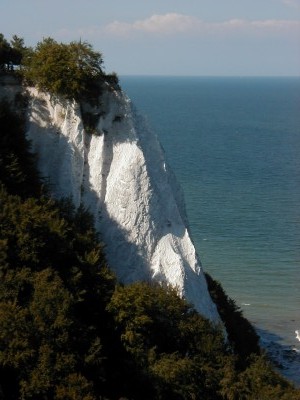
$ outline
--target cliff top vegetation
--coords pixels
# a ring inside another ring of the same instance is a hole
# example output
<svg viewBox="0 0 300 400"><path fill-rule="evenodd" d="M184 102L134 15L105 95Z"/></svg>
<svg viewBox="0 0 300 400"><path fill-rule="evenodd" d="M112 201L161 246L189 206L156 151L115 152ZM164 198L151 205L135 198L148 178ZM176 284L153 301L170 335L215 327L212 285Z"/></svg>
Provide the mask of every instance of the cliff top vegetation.
<svg viewBox="0 0 300 400"><path fill-rule="evenodd" d="M49 37L44 39L36 44L35 48L26 47L23 39L15 35L9 43L2 34L0 34L0 70L3 73L15 73L22 77L26 84L37 86L40 90L69 99L74 99L79 102L84 99L92 97L95 92L99 91L99 88L103 82L108 82L118 88L118 79L115 73L105 74L103 68L103 58L101 53L94 50L92 46L87 42L77 41L73 41L69 43L60 43Z"/></svg>

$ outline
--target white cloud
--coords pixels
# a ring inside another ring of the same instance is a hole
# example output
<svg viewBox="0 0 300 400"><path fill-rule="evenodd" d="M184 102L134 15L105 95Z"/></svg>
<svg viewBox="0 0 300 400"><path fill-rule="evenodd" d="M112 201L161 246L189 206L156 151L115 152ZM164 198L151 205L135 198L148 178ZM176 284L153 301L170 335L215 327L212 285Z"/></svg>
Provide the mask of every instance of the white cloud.
<svg viewBox="0 0 300 400"><path fill-rule="evenodd" d="M138 20L132 23L130 23L115 21L106 26L106 30L111 33L116 34L128 34L134 32L142 32L157 33L172 34L180 32L184 32L189 31L196 27L200 21L193 17L185 15L173 13L169 13L164 15L153 15L146 19L142 20Z"/></svg>
<svg viewBox="0 0 300 400"><path fill-rule="evenodd" d="M131 23L125 22L115 21L107 25L104 29L106 33L119 36L134 35L132 34L141 33L165 35L188 34L211 34L237 32L253 33L282 32L294 32L300 29L300 21L292 20L255 20L251 21L242 19L235 19L219 22L206 22L192 16L174 13L169 13L162 15L154 15L148 18L142 20L138 20ZM294 0L285 0L289 2Z"/></svg>
<svg viewBox="0 0 300 400"><path fill-rule="evenodd" d="M300 36L300 21L294 20L277 20L273 19L267 20L256 20L234 19L218 22L207 22L192 16L174 13L169 13L162 15L153 15L150 17L142 20L138 20L131 23L127 22L117 21L112 22L105 26L97 26L83 27L74 31L63 29L57 32L59 37L68 38L73 38L77 36L85 38L94 38L104 36L126 37L137 36L141 34L161 36L184 35L194 36L246 34L259 36L276 34L287 35L294 37Z"/></svg>

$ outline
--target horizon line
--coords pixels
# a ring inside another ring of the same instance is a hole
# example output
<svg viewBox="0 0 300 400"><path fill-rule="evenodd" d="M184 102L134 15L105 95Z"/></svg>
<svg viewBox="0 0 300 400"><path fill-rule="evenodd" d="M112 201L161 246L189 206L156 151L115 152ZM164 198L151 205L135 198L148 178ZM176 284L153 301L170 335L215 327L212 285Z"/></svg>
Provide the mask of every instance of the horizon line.
<svg viewBox="0 0 300 400"><path fill-rule="evenodd" d="M120 77L172 77L177 78L175 77L198 78L300 78L300 75L204 75L206 74L200 75L195 75L173 74L139 74L141 73L133 74L134 73L126 74L122 74L116 73Z"/></svg>

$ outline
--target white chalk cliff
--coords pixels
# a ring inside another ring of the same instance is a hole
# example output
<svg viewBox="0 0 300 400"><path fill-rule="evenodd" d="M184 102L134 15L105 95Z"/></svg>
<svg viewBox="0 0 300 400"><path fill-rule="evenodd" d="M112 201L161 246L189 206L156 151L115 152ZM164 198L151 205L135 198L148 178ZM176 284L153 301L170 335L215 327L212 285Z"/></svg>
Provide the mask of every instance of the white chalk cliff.
<svg viewBox="0 0 300 400"><path fill-rule="evenodd" d="M83 203L95 217L95 223L106 245L106 252L108 263L122 282L127 283L139 280L156 280L170 283L178 288L180 294L193 304L200 313L217 324L220 320L215 305L210 298L202 268L189 234L182 193L171 171L166 163L164 153L156 137L147 127L141 118L136 116L129 100L122 91L115 91L107 86L100 98L100 106L91 108L90 112L98 115L99 119L95 134L88 133L84 130L79 106L74 102L67 101L61 102L51 99L49 95L30 88L30 96L27 137L32 141L32 150L37 153L39 169L43 177L48 177L52 194L57 197L72 196L76 207Z"/></svg>

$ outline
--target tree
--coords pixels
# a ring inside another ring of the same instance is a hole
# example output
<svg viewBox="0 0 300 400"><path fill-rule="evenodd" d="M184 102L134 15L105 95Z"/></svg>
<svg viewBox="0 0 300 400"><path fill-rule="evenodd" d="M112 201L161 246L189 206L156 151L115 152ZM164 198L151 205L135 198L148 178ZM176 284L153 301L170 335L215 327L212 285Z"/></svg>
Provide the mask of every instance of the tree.
<svg viewBox="0 0 300 400"><path fill-rule="evenodd" d="M47 38L37 44L36 48L30 56L26 57L24 75L27 80L32 82L38 86L41 90L48 91L55 95L64 95L66 98L79 100L90 88L98 79L104 75L101 67L103 62L101 53L94 51L91 45L86 42L72 42L69 44L58 43L53 38Z"/></svg>
<svg viewBox="0 0 300 400"><path fill-rule="evenodd" d="M13 65L20 66L22 62L22 60L28 50L25 46L24 39L15 35L13 35L11 42L10 40L11 50L10 55L11 61Z"/></svg>
<svg viewBox="0 0 300 400"><path fill-rule="evenodd" d="M12 111L10 104L3 99L0 103L0 125L1 129L0 142L0 181L5 184L9 192L13 194L18 194L22 197L32 195L37 195L41 193L41 185L35 165L35 156L29 151L30 145L25 136L25 118L18 113Z"/></svg>
<svg viewBox="0 0 300 400"><path fill-rule="evenodd" d="M179 297L175 289L154 284L138 282L128 286L117 286L107 309L112 313L124 347L129 355L133 358L139 370L140 380L140 388L137 381L131 382L132 388L137 391L136 396L151 399L192 399L196 398L211 399L214 393L217 400L218 383L223 375L222 371L227 357L222 333L207 320L199 315L187 302ZM146 386L150 387L147 397L144 392ZM130 376L125 384L130 385Z"/></svg>
<svg viewBox="0 0 300 400"><path fill-rule="evenodd" d="M66 47L68 47L74 63L79 70L82 74L82 78L86 77L86 79L90 79L93 77L100 77L103 73L101 68L103 63L102 54L93 50L92 46L89 43L80 41L78 42L73 41Z"/></svg>
<svg viewBox="0 0 300 400"><path fill-rule="evenodd" d="M220 283L214 280L210 275L206 273L206 278L210 295L217 306L218 311L224 323L228 336L229 341L234 351L239 357L241 363L246 364L248 356L253 353L258 354L260 353L259 338L254 328L251 324L243 315L241 310L237 306L233 300L228 297Z"/></svg>
<svg viewBox="0 0 300 400"><path fill-rule="evenodd" d="M30 198L23 200L18 196L9 195L2 186L0 192L0 382L6 398L11 399L21 398L28 399L65 399L70 398L92 400L95 386L101 392L105 376L105 345L108 335L109 318L105 308L112 294L115 282L114 277L106 268L101 246L97 242L97 237L83 210L70 211L68 221L62 217L59 207L54 201L45 198L37 199Z"/></svg>

